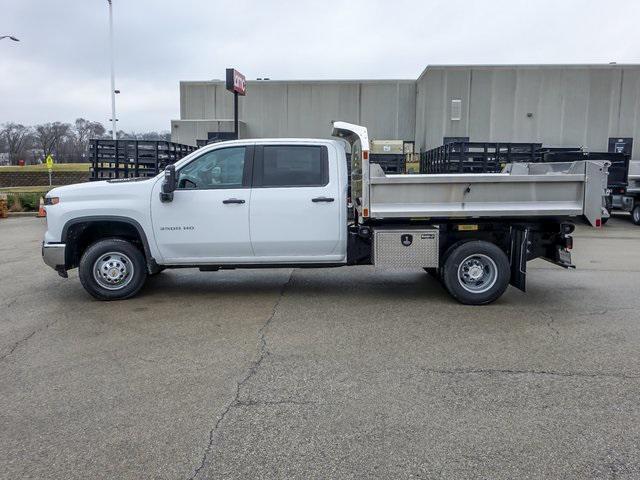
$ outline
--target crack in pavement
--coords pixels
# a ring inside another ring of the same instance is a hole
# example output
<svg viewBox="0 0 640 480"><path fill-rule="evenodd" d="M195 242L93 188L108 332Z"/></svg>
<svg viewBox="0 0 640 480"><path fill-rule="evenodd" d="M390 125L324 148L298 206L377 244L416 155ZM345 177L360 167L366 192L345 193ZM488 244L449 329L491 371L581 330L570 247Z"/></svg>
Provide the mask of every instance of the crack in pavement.
<svg viewBox="0 0 640 480"><path fill-rule="evenodd" d="M545 312L543 312L543 317L544 315L547 319L546 326L550 329L559 337L560 333L558 329L554 326L554 321L555 321L554 317L551 313Z"/></svg>
<svg viewBox="0 0 640 480"><path fill-rule="evenodd" d="M0 356L0 361L5 359L14 353L17 348L26 342L38 333L42 331L46 330L57 323L59 319L57 319L40 327L31 332L30 334L14 343L6 354Z"/></svg>
<svg viewBox="0 0 640 480"><path fill-rule="evenodd" d="M562 377L604 378L631 379L639 379L640 375L633 375L610 373L565 372L546 370L526 370L504 369L436 369L424 368L423 371L427 373L446 375L484 374L489 375L505 374L522 375L538 375Z"/></svg>
<svg viewBox="0 0 640 480"><path fill-rule="evenodd" d="M188 480L194 480L203 469L212 450L216 434L223 420L232 408L244 406L244 403L240 401L240 393L242 388L256 373L265 358L269 355L265 333L274 318L278 308L284 296L286 289L290 286L293 276L294 270L292 269L288 279L281 287L278 298L274 304L270 315L258 331L260 345L257 359L252 362L246 373L241 380L237 382L235 395L233 399L224 409L218 417L213 427L209 432L209 439L200 463ZM270 402L263 402L267 404Z"/></svg>
<svg viewBox="0 0 640 480"><path fill-rule="evenodd" d="M243 401L239 401L234 404L234 407L264 406L283 405L307 405L316 404L316 402L306 401L300 401L292 399L284 399L282 400L265 401L251 400Z"/></svg>
<svg viewBox="0 0 640 480"><path fill-rule="evenodd" d="M636 306L632 307L620 307L608 308L606 307L600 310L589 311L583 312L575 312L584 316L588 316L603 315L621 312L626 311L637 311L640 307L640 306Z"/></svg>
<svg viewBox="0 0 640 480"><path fill-rule="evenodd" d="M588 311L582 312L575 312L580 316L584 317L608 315L620 312L629 311L637 311L639 307L624 307L608 308L604 308L599 310ZM556 334L554 335L560 336L560 330L556 327L555 316L553 312L547 311L539 311L540 314L547 319L546 326Z"/></svg>
<svg viewBox="0 0 640 480"><path fill-rule="evenodd" d="M18 299L14 298L3 304L5 305L0 306L0 308L9 308L13 306L17 301L17 300Z"/></svg>

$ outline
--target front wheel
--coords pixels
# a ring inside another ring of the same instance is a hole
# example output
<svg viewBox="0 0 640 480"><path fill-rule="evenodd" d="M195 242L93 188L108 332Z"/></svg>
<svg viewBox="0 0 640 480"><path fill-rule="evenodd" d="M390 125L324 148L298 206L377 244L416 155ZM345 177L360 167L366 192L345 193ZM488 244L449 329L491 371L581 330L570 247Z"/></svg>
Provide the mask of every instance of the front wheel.
<svg viewBox="0 0 640 480"><path fill-rule="evenodd" d="M147 276L145 258L141 251L131 243L122 239L112 238L99 241L88 247L82 255L79 266L79 278L86 291L94 297L101 300L118 300L132 297L142 288Z"/></svg>
<svg viewBox="0 0 640 480"><path fill-rule="evenodd" d="M506 255L497 245L484 241L470 241L457 246L449 255L444 264L443 273L444 284L449 293L457 300L463 304L476 305L488 304L496 300L503 294L508 286L510 278L510 266Z"/></svg>

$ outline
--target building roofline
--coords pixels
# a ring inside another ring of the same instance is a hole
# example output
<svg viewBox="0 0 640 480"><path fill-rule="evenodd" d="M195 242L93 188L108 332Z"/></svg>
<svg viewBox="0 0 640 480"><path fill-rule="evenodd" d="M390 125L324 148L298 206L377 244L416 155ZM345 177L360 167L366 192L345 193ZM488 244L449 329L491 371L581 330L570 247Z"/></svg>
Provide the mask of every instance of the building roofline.
<svg viewBox="0 0 640 480"><path fill-rule="evenodd" d="M428 71L433 70L498 69L586 69L629 68L640 68L640 64L636 63L586 63L566 64L559 63L555 64L439 64L427 65L416 79L399 78L363 79L274 79L264 80L248 79L247 83L251 85L262 84L372 84L411 84L415 83L425 76ZM179 85L218 85L225 84L225 80L215 79L209 80L181 80Z"/></svg>
<svg viewBox="0 0 640 480"><path fill-rule="evenodd" d="M228 119L226 118L221 119L217 118L207 118L203 119L171 119L170 121L171 123L178 122L205 122L209 123L216 122L226 122L233 123L235 119L231 118ZM238 119L240 120L238 120L240 124L245 124L247 123L243 120Z"/></svg>
<svg viewBox="0 0 640 480"><path fill-rule="evenodd" d="M423 70L417 79L418 82L429 70L452 70L475 69L540 69L583 69L587 68L592 69L619 68L640 68L640 64L634 63L609 63L587 64L576 63L576 64L559 63L557 64L441 64L427 65Z"/></svg>
<svg viewBox="0 0 640 480"><path fill-rule="evenodd" d="M359 84L363 83L368 84L391 84L400 83L411 84L415 83L416 79L296 79L292 80L282 79L254 80L247 80L247 84L333 84L337 83L348 84ZM225 84L225 81L217 79L210 80L181 80L179 84Z"/></svg>

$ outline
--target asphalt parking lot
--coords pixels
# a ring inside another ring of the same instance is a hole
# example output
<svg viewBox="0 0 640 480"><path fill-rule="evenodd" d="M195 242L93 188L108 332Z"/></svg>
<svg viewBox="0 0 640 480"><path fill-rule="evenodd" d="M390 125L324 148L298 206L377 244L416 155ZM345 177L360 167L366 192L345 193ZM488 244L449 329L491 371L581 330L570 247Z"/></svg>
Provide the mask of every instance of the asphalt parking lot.
<svg viewBox="0 0 640 480"><path fill-rule="evenodd" d="M39 250L44 223L38 218L0 220L0 478L163 478L427 478L431 479L640 478L640 229L624 218L613 218L602 231L581 226L575 236L574 272L539 261L530 264L527 295L511 288L503 298L488 307L470 307L457 304L425 273L378 273L367 267L322 270L168 271L151 279L138 297L124 302L101 303L90 298L81 287L74 270L65 281L42 263Z"/></svg>

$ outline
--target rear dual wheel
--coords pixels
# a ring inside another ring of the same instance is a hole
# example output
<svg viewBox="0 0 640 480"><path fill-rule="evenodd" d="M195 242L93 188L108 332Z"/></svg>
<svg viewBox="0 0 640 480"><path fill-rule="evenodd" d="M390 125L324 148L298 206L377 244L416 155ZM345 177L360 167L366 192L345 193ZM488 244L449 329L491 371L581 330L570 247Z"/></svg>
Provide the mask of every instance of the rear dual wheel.
<svg viewBox="0 0 640 480"><path fill-rule="evenodd" d="M631 213L632 218L632 222L636 225L640 225L640 204L636 204Z"/></svg>
<svg viewBox="0 0 640 480"><path fill-rule="evenodd" d="M506 254L497 246L487 241L470 241L459 245L452 250L444 261L442 276L444 285L453 298L464 304L475 305L489 304L499 298L508 287L510 279L510 266Z"/></svg>

